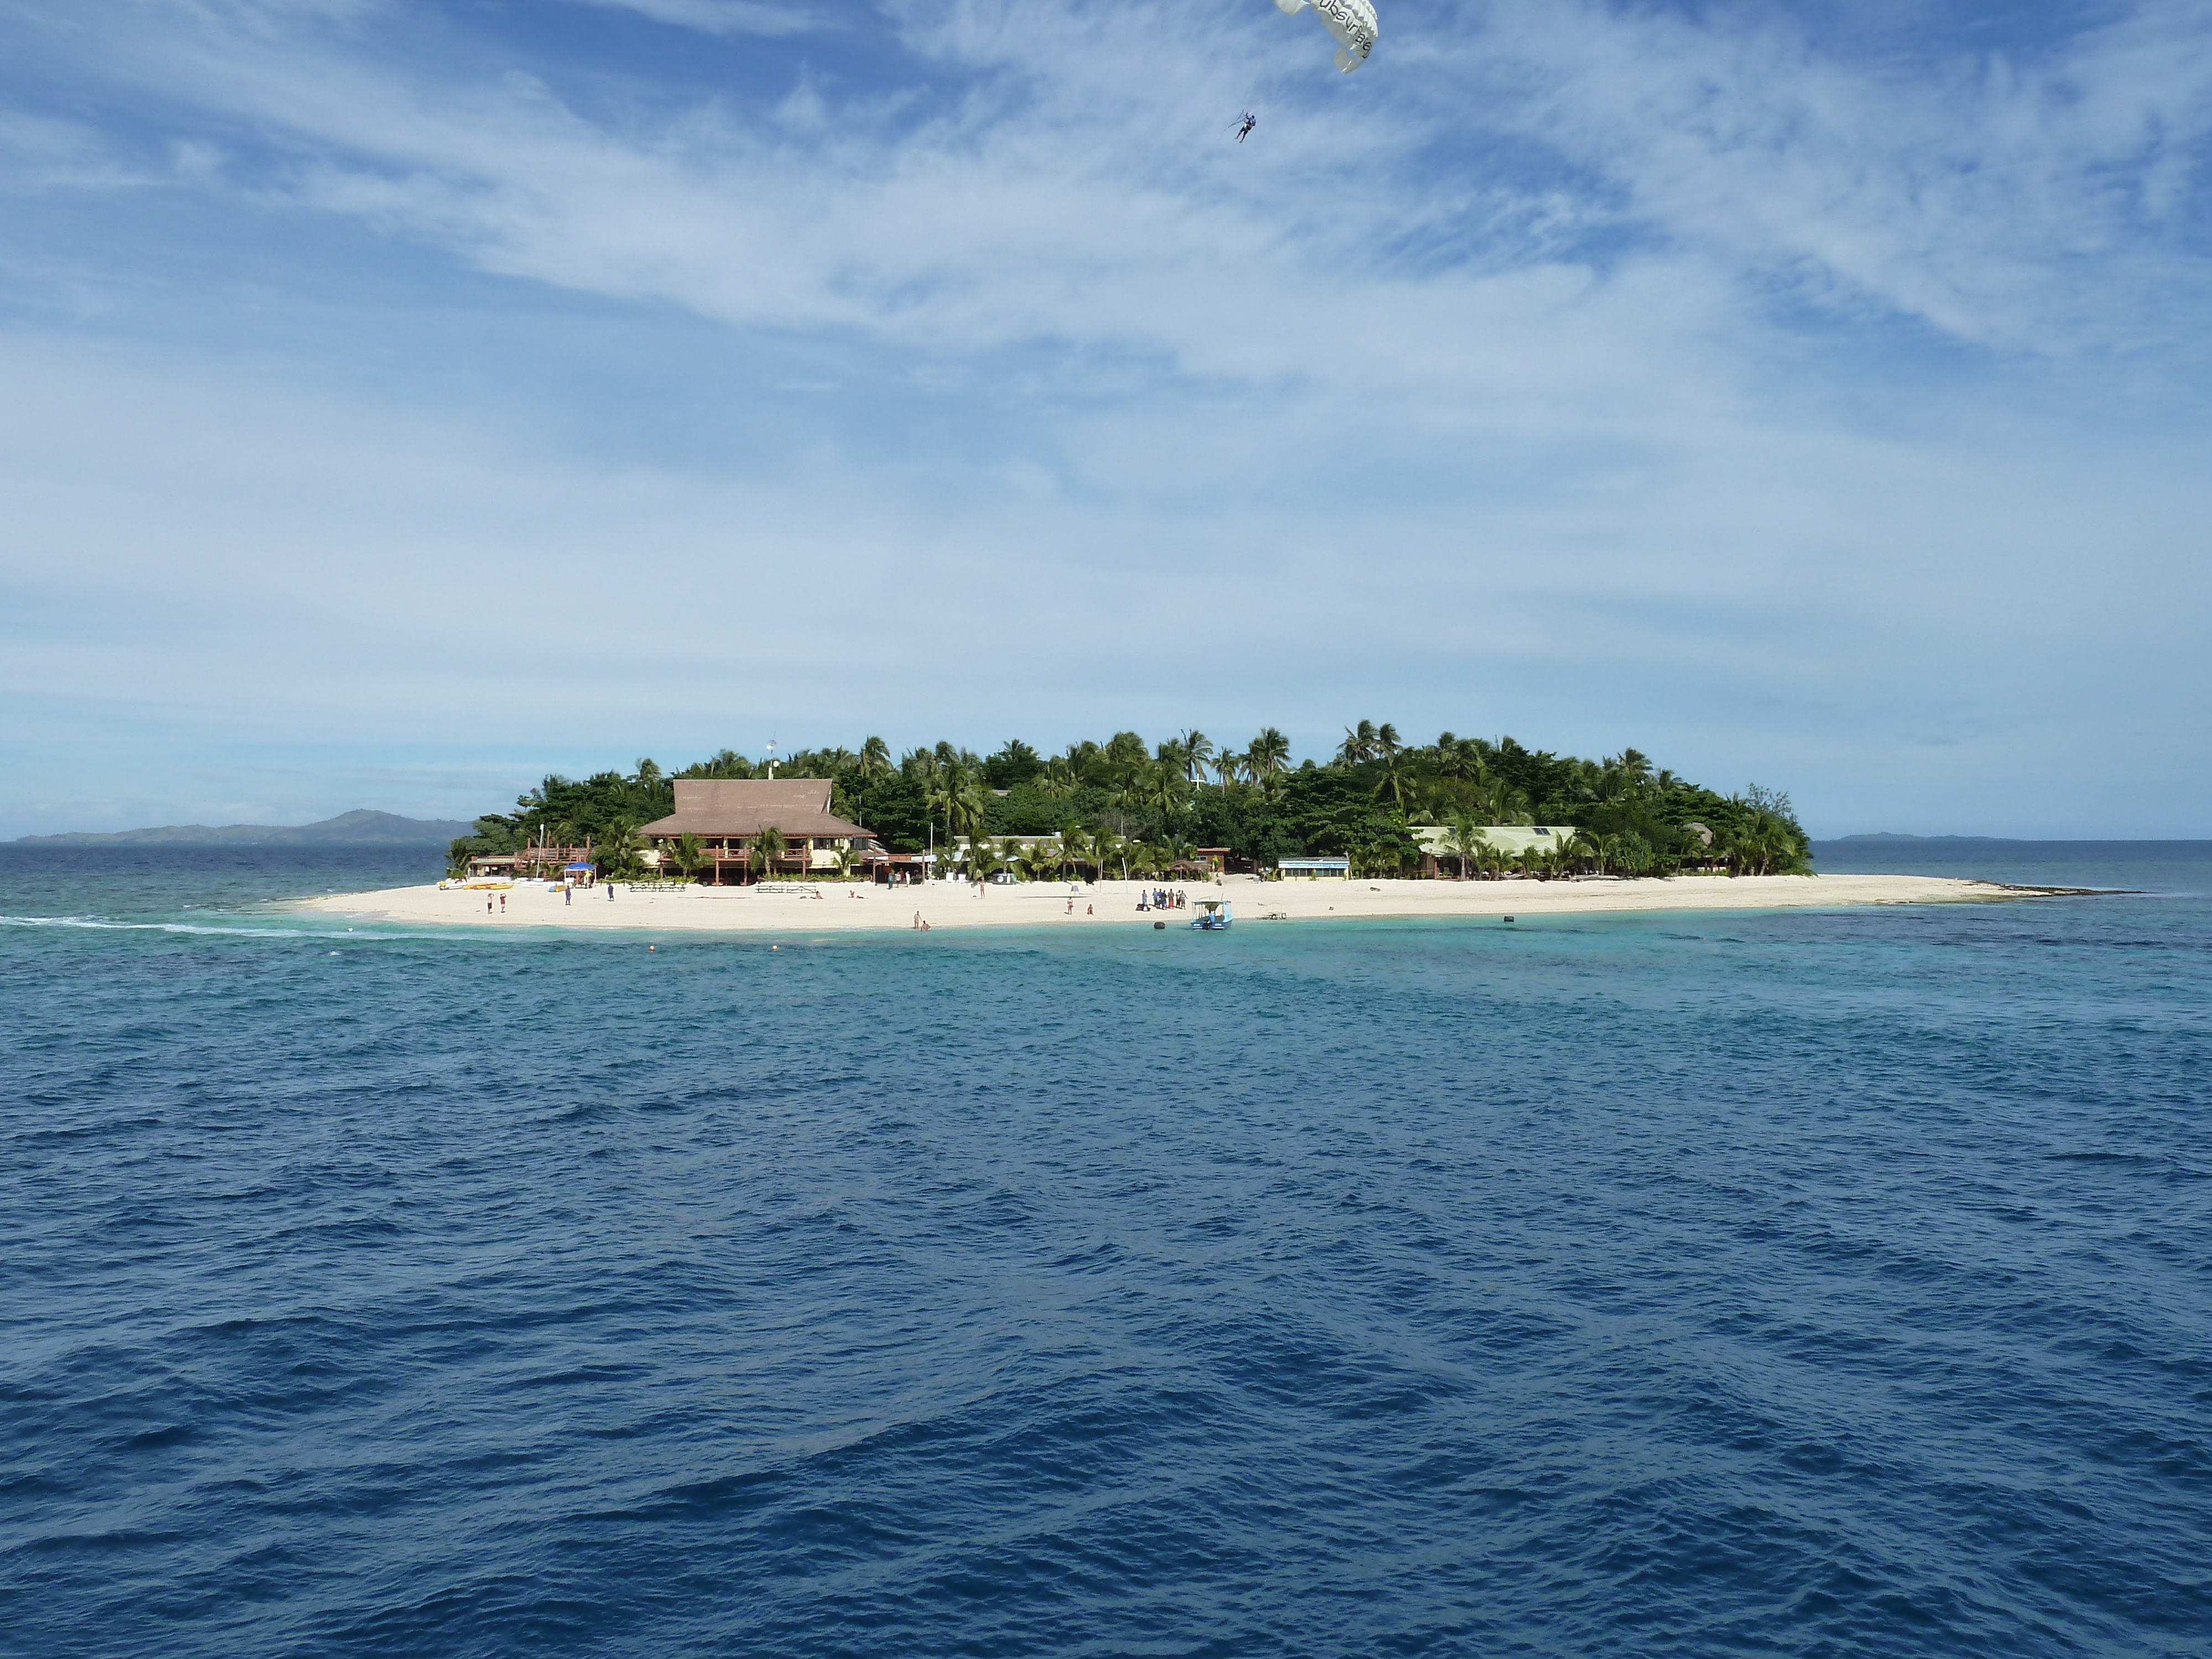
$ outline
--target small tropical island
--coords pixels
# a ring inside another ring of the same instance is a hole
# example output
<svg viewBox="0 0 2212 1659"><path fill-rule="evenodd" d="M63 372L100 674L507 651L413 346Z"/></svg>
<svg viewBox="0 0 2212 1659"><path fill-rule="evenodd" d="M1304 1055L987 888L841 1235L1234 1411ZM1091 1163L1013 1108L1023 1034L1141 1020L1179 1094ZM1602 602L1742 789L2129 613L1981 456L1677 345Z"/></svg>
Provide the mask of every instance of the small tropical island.
<svg viewBox="0 0 2212 1659"><path fill-rule="evenodd" d="M1665 875L1692 870L1760 876L1809 872L1810 844L1785 795L1756 787L1727 797L1657 769L1634 748L1595 763L1444 732L1431 744L1407 744L1391 725L1360 720L1327 763L1291 763L1289 740L1270 726L1241 749L1221 748L1196 729L1151 745L1132 731L1047 756L1018 738L986 757L944 742L893 758L882 739L757 763L729 750L670 774L651 761L581 781L549 776L506 814L484 817L450 848L454 876L505 860L519 869L589 863L599 878L621 879L672 872L720 884L799 874L848 878L898 859L930 858L935 873L985 879L1133 878L1212 871L1269 872L1312 859L1341 860L1350 877ZM684 823L677 797L685 782L777 780L829 782L828 813L852 833L823 837L795 822L706 838Z"/></svg>
<svg viewBox="0 0 2212 1659"><path fill-rule="evenodd" d="M1016 738L986 757L945 741L895 757L882 738L756 761L729 749L672 772L650 759L582 780L550 775L506 812L483 816L448 848L448 879L429 888L307 901L316 907L404 919L712 928L936 926L1141 917L1185 903L1191 888L1243 888L1248 917L1411 915L1923 902L2016 896L1995 884L1937 878L1814 875L1809 840L1784 793L1755 786L1725 795L1657 767L1634 748L1594 761L1445 732L1430 744L1407 744L1391 724L1359 720L1328 759L1293 761L1291 742L1273 726L1231 748L1193 728L1152 744L1130 731L1047 754ZM831 897L878 900L869 907L791 908ZM788 903L684 903L744 896Z"/></svg>

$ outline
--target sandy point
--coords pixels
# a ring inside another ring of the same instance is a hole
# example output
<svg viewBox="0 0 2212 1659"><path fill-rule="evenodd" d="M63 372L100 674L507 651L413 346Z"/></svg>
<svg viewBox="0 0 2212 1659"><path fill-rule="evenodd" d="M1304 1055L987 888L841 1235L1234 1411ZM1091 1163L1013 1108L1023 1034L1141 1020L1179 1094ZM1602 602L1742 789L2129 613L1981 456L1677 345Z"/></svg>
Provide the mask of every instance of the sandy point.
<svg viewBox="0 0 2212 1659"><path fill-rule="evenodd" d="M620 884L568 894L541 887L517 887L500 895L423 885L299 900L309 910L398 923L507 927L699 931L731 933L830 930L931 932L994 927L1142 927L1185 926L1195 910L1138 908L1162 884L1121 882L1083 884L1043 882L986 888L951 882L901 888L825 882L799 892L733 887L648 891ZM1172 889L1189 897L1228 899L1239 927L1328 918L1499 918L1668 911L1752 910L2003 901L2040 896L2047 892L1946 877L1854 875L1483 881L1376 880L1264 881L1244 876Z"/></svg>

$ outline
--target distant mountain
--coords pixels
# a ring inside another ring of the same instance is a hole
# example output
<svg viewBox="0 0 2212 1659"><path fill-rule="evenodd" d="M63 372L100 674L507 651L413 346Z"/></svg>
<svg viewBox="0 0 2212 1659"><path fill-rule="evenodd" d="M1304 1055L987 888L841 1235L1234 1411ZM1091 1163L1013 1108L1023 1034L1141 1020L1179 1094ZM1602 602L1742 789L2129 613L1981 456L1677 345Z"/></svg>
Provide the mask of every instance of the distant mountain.
<svg viewBox="0 0 2212 1659"><path fill-rule="evenodd" d="M111 832L82 832L21 837L15 845L334 846L444 847L454 839L472 833L472 825L465 822L415 819L366 809L358 809L321 822L301 826L233 825L216 827L199 825L172 826Z"/></svg>

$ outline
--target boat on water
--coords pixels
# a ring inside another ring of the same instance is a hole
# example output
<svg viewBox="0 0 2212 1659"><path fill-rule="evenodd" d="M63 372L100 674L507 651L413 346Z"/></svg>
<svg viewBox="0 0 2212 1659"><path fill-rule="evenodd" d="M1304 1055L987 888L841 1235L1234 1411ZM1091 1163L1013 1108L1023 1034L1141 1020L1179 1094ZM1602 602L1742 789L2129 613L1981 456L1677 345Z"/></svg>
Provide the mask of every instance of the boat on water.
<svg viewBox="0 0 2212 1659"><path fill-rule="evenodd" d="M1197 914L1188 925L1193 930L1207 931L1227 930L1233 918L1230 901L1203 899L1196 902Z"/></svg>

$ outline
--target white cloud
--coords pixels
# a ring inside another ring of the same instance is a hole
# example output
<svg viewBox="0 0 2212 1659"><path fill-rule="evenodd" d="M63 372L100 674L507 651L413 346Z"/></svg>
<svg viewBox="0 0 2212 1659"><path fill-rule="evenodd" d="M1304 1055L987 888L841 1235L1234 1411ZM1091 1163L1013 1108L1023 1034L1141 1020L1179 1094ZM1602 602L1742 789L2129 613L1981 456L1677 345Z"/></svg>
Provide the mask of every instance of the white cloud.
<svg viewBox="0 0 2212 1659"><path fill-rule="evenodd" d="M771 434L754 449L641 461L574 386L574 431L550 432L498 390L449 413L319 390L317 360L252 371L207 353L14 341L0 374L21 390L7 421L7 698L20 709L71 691L117 725L159 702L185 725L296 744L450 738L453 711L568 695L579 744L712 747L832 661L836 689L808 704L824 740L905 708L927 736L1060 738L1106 720L1327 728L1350 714L1508 727L1561 746L1642 745L1721 783L1784 772L1759 757L1821 746L1809 809L1884 799L1895 747L1915 734L1964 735L1957 772L2107 711L2184 707L2203 684L2177 620L2203 608L2201 443L2144 412L2197 407L2166 354L2130 360L2139 398L2109 392L2115 349L2154 339L2178 362L2204 343L2190 252L2204 118L2203 29L2184 8L2153 5L2030 60L1843 61L1778 21L1577 3L1392 12L1376 60L1348 79L1271 7L900 3L866 73L817 53L751 91L675 101L621 78L502 61L495 42L410 57L403 5L207 3L126 12L88 3L82 33L40 39L174 142L176 188L284 235L305 216L362 227L526 283L696 317L775 354L773 373L715 380L664 339L665 398L707 424L739 410ZM563 605L618 560L686 598L671 608ZM2158 713L2086 763L2108 794L2177 734ZM745 601L793 569L835 574L765 634L741 627ZM527 567L548 599L521 612L470 596L479 573ZM571 325L549 320L520 352L582 359ZM1899 320L1959 349L1915 362L1884 332ZM2160 808L2175 826L2205 795L2179 781ZM1262 118L1248 146L1225 131L1248 103ZM1230 618L1201 648L1187 618Z"/></svg>

